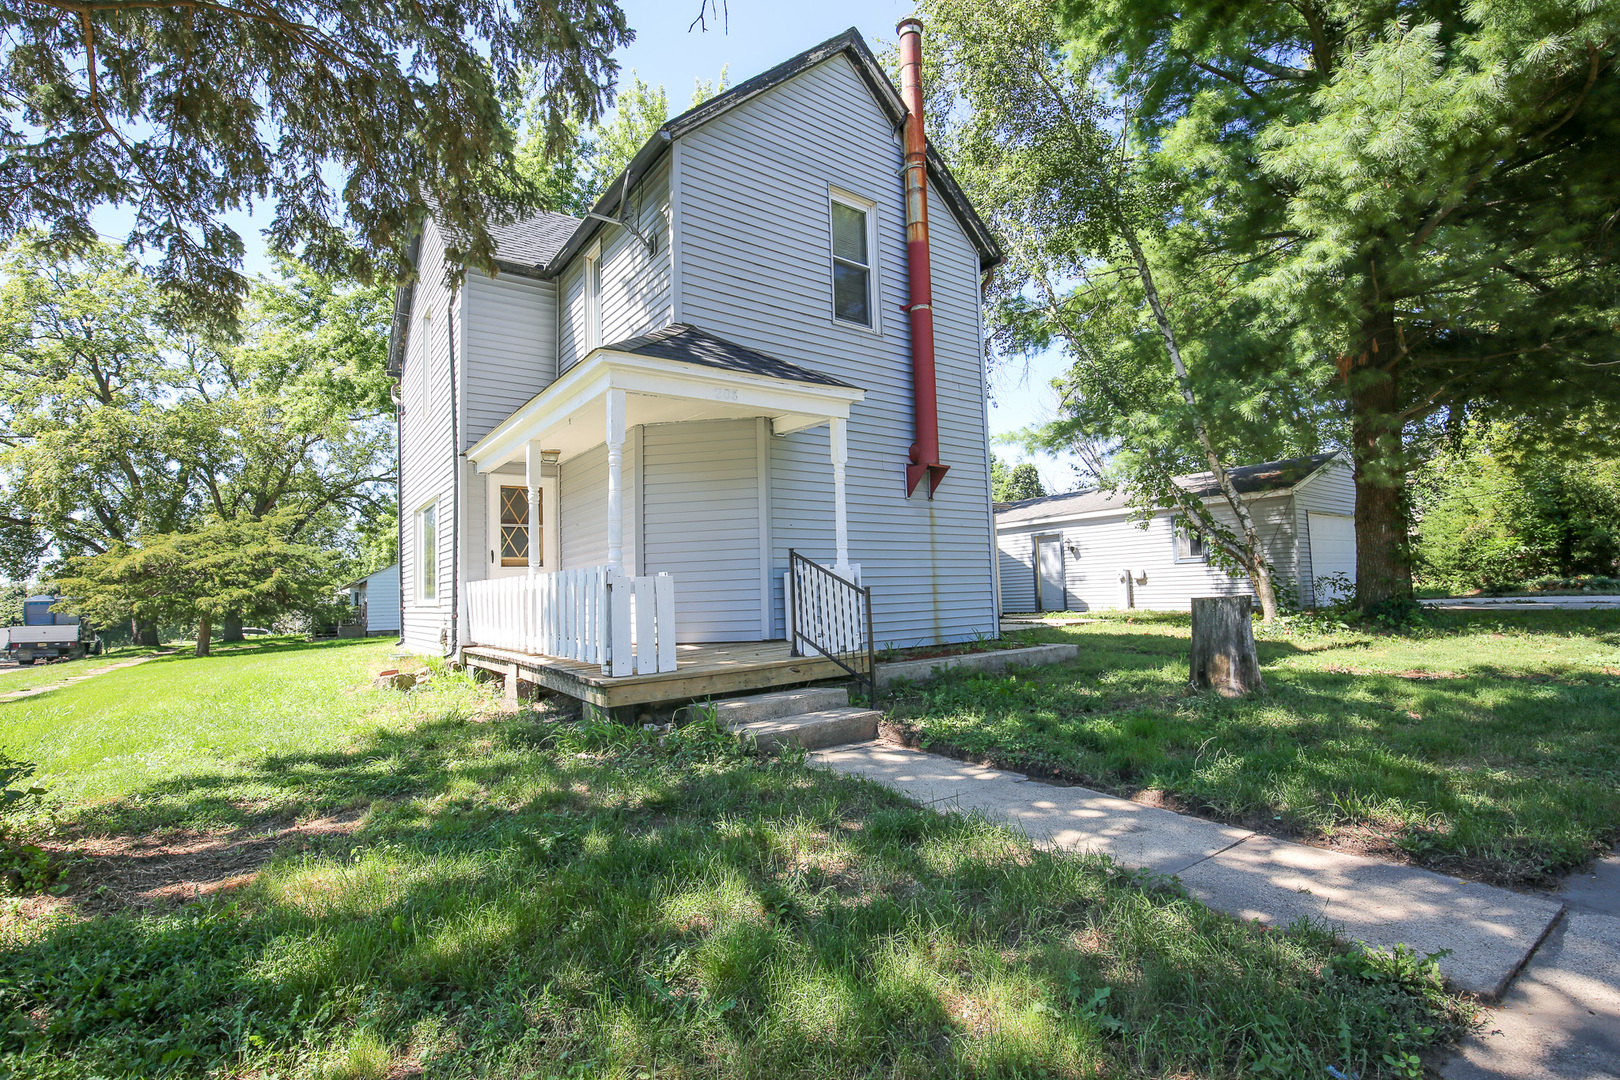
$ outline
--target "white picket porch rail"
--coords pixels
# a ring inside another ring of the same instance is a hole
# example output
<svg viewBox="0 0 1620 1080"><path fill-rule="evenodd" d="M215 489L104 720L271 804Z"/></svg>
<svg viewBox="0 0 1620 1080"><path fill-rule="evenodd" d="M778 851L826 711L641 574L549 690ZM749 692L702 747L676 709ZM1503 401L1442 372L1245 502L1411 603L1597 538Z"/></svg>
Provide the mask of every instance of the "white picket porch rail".
<svg viewBox="0 0 1620 1080"><path fill-rule="evenodd" d="M473 644L601 665L604 674L614 677L676 670L674 578L668 573L634 578L607 565L517 577L465 582L468 634Z"/></svg>

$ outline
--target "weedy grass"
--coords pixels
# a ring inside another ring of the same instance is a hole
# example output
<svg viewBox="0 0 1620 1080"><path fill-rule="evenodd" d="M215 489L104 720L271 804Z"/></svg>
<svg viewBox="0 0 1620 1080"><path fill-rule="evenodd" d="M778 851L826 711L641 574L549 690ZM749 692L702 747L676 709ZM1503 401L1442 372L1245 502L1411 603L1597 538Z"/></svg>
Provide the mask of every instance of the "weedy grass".
<svg viewBox="0 0 1620 1080"><path fill-rule="evenodd" d="M363 689L368 650L307 652L305 665L275 669L300 685L278 698L303 742L265 754L215 753L145 784L96 780L88 764L73 774L84 791L122 791L118 798L66 806L61 828L134 829L149 825L154 801L166 826L213 827L226 807L250 824L270 790L310 814L345 805L364 809L354 832L286 851L235 894L164 909L100 911L88 905L0 923L0 1075L38 1077L251 1075L257 1077L503 1076L1268 1077L1406 1075L1411 1055L1459 1030L1467 1010L1440 990L1432 963L1349 951L1316 927L1269 933L1210 912L1165 883L1120 871L1102 859L1052 855L979 818L935 814L873 784L809 769L801 759L756 759L707 721L659 734L538 714L499 714L481 687L447 674L412 696ZM307 712L310 701L351 701L370 719L322 720ZM262 655L237 667L237 679L259 686L278 655ZM169 724L185 726L184 698L151 694Z"/></svg>
<svg viewBox="0 0 1620 1080"><path fill-rule="evenodd" d="M893 713L919 740L1036 773L1061 776L1117 792L1161 791L1218 816L1276 830L1330 838L1355 829L1357 843L1396 845L1419 863L1500 883L1539 884L1603 851L1620 831L1620 614L1594 611L1427 613L1423 623L1403 632L1375 632L1308 616L1256 631L1267 689L1246 700L1229 701L1188 688L1188 617L1184 614L1106 614L1093 623L1026 632L1027 640L1076 642L1081 655L1072 663L1004 675L953 675L899 693Z"/></svg>

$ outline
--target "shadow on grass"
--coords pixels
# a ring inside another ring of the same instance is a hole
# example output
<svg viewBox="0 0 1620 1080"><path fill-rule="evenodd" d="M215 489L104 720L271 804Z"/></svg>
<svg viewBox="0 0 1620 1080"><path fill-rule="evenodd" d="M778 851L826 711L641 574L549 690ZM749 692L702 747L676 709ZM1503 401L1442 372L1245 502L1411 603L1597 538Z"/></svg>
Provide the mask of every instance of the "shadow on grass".
<svg viewBox="0 0 1620 1080"><path fill-rule="evenodd" d="M1165 791L1189 808L1267 832L1328 838L1347 825L1362 831L1349 845L1405 854L1424 866L1505 884L1545 884L1606 848L1620 830L1620 730L1614 719L1620 694L1610 677L1511 676L1484 664L1436 678L1326 671L1285 663L1308 650L1288 640L1259 643L1268 689L1248 700L1229 701L1190 690L1183 678L1186 638L1111 629L1076 635L1082 649L1077 661L1009 676L955 675L910 690L895 702L895 715L921 744L1042 776L1053 776L1130 796L1147 789Z"/></svg>
<svg viewBox="0 0 1620 1080"><path fill-rule="evenodd" d="M1321 933L1259 934L1101 861L1052 857L977 819L934 815L872 785L739 754L732 741L694 728L666 739L621 729L440 718L407 731L382 731L349 752L277 755L242 776L203 776L155 786L119 807L92 807L81 822L140 823L142 803L168 804L175 820L212 821L225 810L246 815L230 789L274 790L311 812L343 805L367 808L357 832L284 854L234 897L159 913L102 915L36 926L0 939L0 1069L70 1076L280 1070L359 1076L421 1068L448 1075L590 1075L658 1069L723 1076L1222 1074L1322 1075L1327 1065L1376 1076L1383 1052L1423 1044L1422 1028L1454 1029L1460 1017L1421 977L1335 953Z"/></svg>

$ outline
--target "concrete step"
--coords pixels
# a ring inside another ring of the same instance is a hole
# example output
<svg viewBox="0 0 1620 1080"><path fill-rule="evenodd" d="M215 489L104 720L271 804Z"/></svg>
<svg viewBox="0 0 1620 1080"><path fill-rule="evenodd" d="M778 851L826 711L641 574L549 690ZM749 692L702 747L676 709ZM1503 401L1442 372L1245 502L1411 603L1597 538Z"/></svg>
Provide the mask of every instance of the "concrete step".
<svg viewBox="0 0 1620 1080"><path fill-rule="evenodd" d="M876 738L878 722L882 714L875 710L844 706L788 716L757 720L748 723L728 725L740 738L753 741L761 751L772 752L789 745L796 745L811 750L853 743L867 742Z"/></svg>
<svg viewBox="0 0 1620 1080"><path fill-rule="evenodd" d="M849 706L848 691L845 687L808 687L720 700L707 704L695 703L678 710L677 721L683 723L699 718L705 708L713 707L718 725L724 728L759 721L795 716L806 713Z"/></svg>

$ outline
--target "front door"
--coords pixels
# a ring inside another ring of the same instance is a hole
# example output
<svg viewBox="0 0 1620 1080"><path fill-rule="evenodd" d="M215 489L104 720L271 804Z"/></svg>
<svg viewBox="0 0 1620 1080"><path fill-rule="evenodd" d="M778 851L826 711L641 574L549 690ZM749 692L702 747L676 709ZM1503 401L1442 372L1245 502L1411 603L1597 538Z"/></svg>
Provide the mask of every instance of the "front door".
<svg viewBox="0 0 1620 1080"><path fill-rule="evenodd" d="M1061 536L1039 537L1036 541L1037 558L1036 562L1037 568L1038 604L1041 611L1067 611L1066 589L1064 581Z"/></svg>

